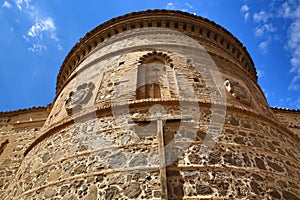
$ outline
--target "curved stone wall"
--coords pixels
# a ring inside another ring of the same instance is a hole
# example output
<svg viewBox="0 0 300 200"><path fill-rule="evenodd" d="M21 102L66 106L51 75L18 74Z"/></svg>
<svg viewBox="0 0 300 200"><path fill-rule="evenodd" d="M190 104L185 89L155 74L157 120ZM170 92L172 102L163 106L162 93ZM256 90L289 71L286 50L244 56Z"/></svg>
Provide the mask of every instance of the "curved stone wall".
<svg viewBox="0 0 300 200"><path fill-rule="evenodd" d="M152 11L129 15L111 21L97 28L82 40L95 44L68 69L68 63L72 62L73 56L85 46L82 42L73 49L67 58L58 78L58 93L48 118L40 132L40 137L26 150L24 159L15 177L14 184L10 185L6 199L175 199L299 199L300 194L299 181L299 138L277 121L256 81L255 72L251 59L235 38L221 27L205 20L179 12ZM94 39L124 25L125 18L130 20L126 26L132 28L116 32L100 43L93 43ZM231 45L222 46L221 38L227 38ZM157 25L157 19L161 19L161 25ZM209 29L202 28L201 35L199 27L209 27ZM115 24L107 29L108 24ZM175 31L176 27L183 32ZM163 20L168 19L169 25Z"/></svg>
<svg viewBox="0 0 300 200"><path fill-rule="evenodd" d="M217 55L239 64L243 69L245 73L249 73L254 80L257 80L257 77L253 62L245 47L232 34L222 27L205 18L178 11L164 10L147 10L149 11L131 13L111 20L102 24L86 34L72 49L64 61L59 73L57 80L57 95L65 85L71 73L75 71L78 66L97 46L102 44L105 41L115 35L119 35L125 32L136 29L141 29L149 27L165 28L181 32L201 42L201 44L206 46L208 51L212 50Z"/></svg>
<svg viewBox="0 0 300 200"><path fill-rule="evenodd" d="M26 156L16 176L18 180L18 185L11 194L17 199L47 198L52 199L98 199L112 199L117 198L138 199L151 199L160 198L161 184L159 176L159 160L156 134L150 126L148 132L143 134L137 132L132 123L131 132L122 133L121 123L116 124L114 117L104 114L104 116L94 119L88 119L60 130L35 146ZM299 147L291 136L282 129L278 129L278 125L262 117L230 108L227 112L224 128L213 149L202 155L200 149L207 134L210 118L207 114L211 111L208 105L200 106L201 114L201 122L198 126L196 133L186 137L193 140L182 154L178 154L178 160L167 167L168 189L169 199L178 199L175 197L206 198L255 198L266 199L271 198L296 199L299 189L299 168L297 164L299 159ZM166 133L171 133L171 129L177 126L175 122L165 123ZM174 113L178 107L165 106L168 113ZM187 127L186 136L191 126L197 126L186 121ZM175 141L174 146L182 147L182 141ZM132 115L127 115L123 118L132 118L137 115L133 111ZM137 107L135 111L144 109Z"/></svg>

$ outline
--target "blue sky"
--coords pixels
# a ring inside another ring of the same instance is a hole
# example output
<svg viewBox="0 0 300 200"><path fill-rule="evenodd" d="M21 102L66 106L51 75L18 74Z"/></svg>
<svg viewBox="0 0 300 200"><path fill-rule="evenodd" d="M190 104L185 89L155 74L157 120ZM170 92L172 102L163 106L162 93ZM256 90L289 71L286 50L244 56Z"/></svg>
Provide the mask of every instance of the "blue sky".
<svg viewBox="0 0 300 200"><path fill-rule="evenodd" d="M110 1L94 0L79 1L69 0L0 0L0 111L7 111L38 106L44 106L52 102L55 96L56 76L65 57L78 40L95 27L111 18L131 12L149 9L176 9L196 14L216 22L228 30L240 40L247 48L254 61L259 77L259 83L265 94L270 105L285 108L300 109L300 0L230 0L226 1L216 0L127 0L114 0Z"/></svg>

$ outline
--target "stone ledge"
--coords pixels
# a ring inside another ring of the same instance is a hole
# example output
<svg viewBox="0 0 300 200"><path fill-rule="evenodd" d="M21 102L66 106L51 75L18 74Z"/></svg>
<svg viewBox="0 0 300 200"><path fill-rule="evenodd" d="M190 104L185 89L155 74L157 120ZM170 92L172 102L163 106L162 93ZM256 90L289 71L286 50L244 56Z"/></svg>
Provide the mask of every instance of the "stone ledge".
<svg viewBox="0 0 300 200"><path fill-rule="evenodd" d="M186 98L187 99L170 99L163 101L160 99L154 99L138 100L128 103L120 102L116 104L108 104L101 106L96 107L92 107L92 109L85 109L85 112L74 115L73 118L64 121L53 125L53 126L45 130L41 133L40 137L35 140L26 150L23 155L26 156L30 150L40 142L60 130L72 124L76 121L83 121L92 117L95 117L95 112L97 117L104 115L111 114L111 107L121 107L133 105L136 107L142 106L146 104L153 103L151 104L158 102L162 104L174 105L174 103L178 103L180 101L197 102L199 106L208 106L213 105L208 101L201 102L194 99L190 99ZM288 133L294 137L295 139L300 140L300 136L294 133L285 126L279 123L279 121L274 121L274 119L268 116L263 115L251 109L239 106L236 106L232 104L228 105L224 104L212 104L218 108L226 108L226 110L229 110L241 112L244 114L247 113L250 115L257 117L270 123L274 125Z"/></svg>

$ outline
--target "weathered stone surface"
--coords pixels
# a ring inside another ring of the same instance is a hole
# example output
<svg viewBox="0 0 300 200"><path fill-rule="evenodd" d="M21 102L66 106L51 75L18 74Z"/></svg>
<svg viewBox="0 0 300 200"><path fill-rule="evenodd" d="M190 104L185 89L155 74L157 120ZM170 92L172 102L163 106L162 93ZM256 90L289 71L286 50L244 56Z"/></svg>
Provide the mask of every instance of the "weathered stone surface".
<svg viewBox="0 0 300 200"><path fill-rule="evenodd" d="M231 117L230 120L230 124L234 126L239 126L239 122L235 117Z"/></svg>
<svg viewBox="0 0 300 200"><path fill-rule="evenodd" d="M257 167L261 169L266 169L264 162L262 159L256 157L255 159Z"/></svg>
<svg viewBox="0 0 300 200"><path fill-rule="evenodd" d="M225 182L221 182L219 183L218 184L218 191L219 191L221 195L226 196L226 195L228 192L229 187L229 183Z"/></svg>
<svg viewBox="0 0 300 200"><path fill-rule="evenodd" d="M245 144L243 137L236 137L235 139L234 137L234 142L238 143L239 144Z"/></svg>
<svg viewBox="0 0 300 200"><path fill-rule="evenodd" d="M190 162L193 164L201 164L202 159L199 155L195 154L190 154L188 157Z"/></svg>
<svg viewBox="0 0 300 200"><path fill-rule="evenodd" d="M263 177L259 176L261 175L256 174L252 174L253 178L257 181L263 181L264 180Z"/></svg>
<svg viewBox="0 0 300 200"><path fill-rule="evenodd" d="M128 196L130 198L138 198L139 194L140 195L142 191L139 183L135 182L133 183L129 183L131 184L127 187L126 188L124 191L124 195Z"/></svg>
<svg viewBox="0 0 300 200"><path fill-rule="evenodd" d="M230 163L232 165L236 166L240 166L242 165L242 161L235 155L234 155L230 152L224 155L224 160L226 163Z"/></svg>
<svg viewBox="0 0 300 200"><path fill-rule="evenodd" d="M148 162L147 163L147 159L145 155L137 154L139 155L135 155L131 160L129 164L130 167L141 166L147 166Z"/></svg>
<svg viewBox="0 0 300 200"><path fill-rule="evenodd" d="M46 190L45 193L45 198L53 198L55 196L56 192L54 189L48 189L50 190Z"/></svg>
<svg viewBox="0 0 300 200"><path fill-rule="evenodd" d="M256 182L254 181L252 181L250 182L251 188L255 194L260 195L261 191L260 185Z"/></svg>
<svg viewBox="0 0 300 200"><path fill-rule="evenodd" d="M78 200L78 197L74 194L69 194L65 196L61 199L66 200Z"/></svg>
<svg viewBox="0 0 300 200"><path fill-rule="evenodd" d="M119 191L117 187L113 186L109 187L107 190L106 188L105 195L105 200L110 200L115 199L113 198L117 195Z"/></svg>
<svg viewBox="0 0 300 200"><path fill-rule="evenodd" d="M98 189L97 188L95 185L92 185L89 189L88 195L83 199L87 200L97 200Z"/></svg>
<svg viewBox="0 0 300 200"><path fill-rule="evenodd" d="M298 197L294 194L288 191L284 190L282 193L284 199L289 200L299 200L300 198Z"/></svg>
<svg viewBox="0 0 300 200"><path fill-rule="evenodd" d="M281 199L281 196L279 192L275 190L274 190L270 192L269 191L270 196L275 199Z"/></svg>
<svg viewBox="0 0 300 200"><path fill-rule="evenodd" d="M87 168L85 164L81 164L83 165L80 165L74 169L75 174L81 174L86 172L86 168Z"/></svg>
<svg viewBox="0 0 300 200"><path fill-rule="evenodd" d="M13 199L135 199L153 199L157 198L186 199L212 198L219 199L299 199L299 146L300 124L299 111L271 109L257 83L255 69L246 49L229 33L208 20L174 11L147 11L115 19L93 30L80 40L66 59L59 74L55 101L45 108L33 108L28 110L0 113L0 195L8 200ZM164 155L159 144L170 145ZM216 87L217 79L216 74L220 74L221 84ZM160 111L154 112L152 107L160 105ZM155 121L160 118L163 122L163 128ZM230 88L226 91L227 85L222 85L228 79ZM166 168L162 165L163 161L169 162ZM162 189L167 189L168 197L164 194ZM198 116L200 121L195 120L193 116ZM222 104L217 98L224 98ZM208 57L204 49L210 52ZM159 129L163 137L158 136Z"/></svg>
<svg viewBox="0 0 300 200"><path fill-rule="evenodd" d="M61 169L58 169L54 171L51 171L47 180L51 182L53 181L57 181L61 175L62 171Z"/></svg>
<svg viewBox="0 0 300 200"><path fill-rule="evenodd" d="M59 194L62 196L66 196L65 195L69 189L71 187L67 185L65 185L61 187L60 190Z"/></svg>
<svg viewBox="0 0 300 200"><path fill-rule="evenodd" d="M196 186L196 190L198 195L209 195L213 193L213 190L207 185L199 184Z"/></svg>
<svg viewBox="0 0 300 200"><path fill-rule="evenodd" d="M210 153L208 157L208 162L211 164L216 164L220 162L221 160L221 158L220 153L216 152L212 152L214 153Z"/></svg>
<svg viewBox="0 0 300 200"><path fill-rule="evenodd" d="M127 159L125 154L123 153L118 153L114 155L113 155L109 163L109 167L112 168L121 168L125 163Z"/></svg>
<svg viewBox="0 0 300 200"><path fill-rule="evenodd" d="M42 158L42 159L44 163L48 162L51 157L50 157L49 153L45 153Z"/></svg>

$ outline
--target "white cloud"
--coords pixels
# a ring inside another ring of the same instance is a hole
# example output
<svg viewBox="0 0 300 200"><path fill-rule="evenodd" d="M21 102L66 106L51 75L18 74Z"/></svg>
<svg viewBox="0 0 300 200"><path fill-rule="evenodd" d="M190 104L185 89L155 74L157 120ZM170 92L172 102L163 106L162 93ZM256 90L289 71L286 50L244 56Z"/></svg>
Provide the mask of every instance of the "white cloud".
<svg viewBox="0 0 300 200"><path fill-rule="evenodd" d="M268 23L270 24L265 24L261 26L257 26L255 29L255 36L257 37L261 37L266 33L271 33L276 31L276 29L273 25L272 23Z"/></svg>
<svg viewBox="0 0 300 200"><path fill-rule="evenodd" d="M166 9L174 10L175 8L175 4L171 2L169 2L166 7Z"/></svg>
<svg viewBox="0 0 300 200"><path fill-rule="evenodd" d="M250 7L249 9L248 4L247 6L246 4L242 6L240 10L242 11L240 12L245 12L249 11Z"/></svg>
<svg viewBox="0 0 300 200"><path fill-rule="evenodd" d="M268 9L262 10L260 12L254 13L253 18L253 22L260 24L254 29L254 33L256 37L265 37L269 38L268 40L260 43L258 48L264 53L268 52L268 47L272 39L278 38L279 31L286 30L285 44L285 48L290 55L290 73L293 74L293 77L288 88L290 90L300 90L300 0L286 0L281 3L277 1L272 0L270 4L268 5ZM282 21L282 26L275 27L270 21L276 21ZM242 10L248 10L245 6Z"/></svg>
<svg viewBox="0 0 300 200"><path fill-rule="evenodd" d="M63 49L61 45L59 43L57 46L57 50L62 50Z"/></svg>
<svg viewBox="0 0 300 200"><path fill-rule="evenodd" d="M262 70L257 70L257 74L258 78L262 78L264 74L264 71Z"/></svg>
<svg viewBox="0 0 300 200"><path fill-rule="evenodd" d="M270 17L265 11L261 11L258 13L254 13L253 18L254 22L261 22L261 21L266 23L267 21Z"/></svg>
<svg viewBox="0 0 300 200"><path fill-rule="evenodd" d="M264 34L264 28L262 27L256 27L255 30L255 36L258 37L262 37Z"/></svg>
<svg viewBox="0 0 300 200"><path fill-rule="evenodd" d="M4 1L2 5L2 7L9 8L13 7L12 6L9 2L5 1Z"/></svg>
<svg viewBox="0 0 300 200"><path fill-rule="evenodd" d="M241 7L240 12L244 14L244 18L245 22L247 21L250 15L250 13L248 11L251 9L247 6L249 5L244 4L246 5L244 5Z"/></svg>
<svg viewBox="0 0 300 200"><path fill-rule="evenodd" d="M24 6L26 7L24 8L29 8L30 6L30 4L31 0L15 0L15 3L19 10L22 11Z"/></svg>
<svg viewBox="0 0 300 200"><path fill-rule="evenodd" d="M19 10L22 11L23 9L24 4L25 6L25 8L29 8L30 2L32 0L15 0L15 3Z"/></svg>
<svg viewBox="0 0 300 200"><path fill-rule="evenodd" d="M54 32L56 28L55 26L52 18L48 17L47 19L43 20L39 20L33 25L32 26L28 32L28 36L35 37L39 36L42 33L40 32L48 31L52 33ZM51 37L53 37L52 34Z"/></svg>
<svg viewBox="0 0 300 200"><path fill-rule="evenodd" d="M195 11L197 11L197 8L196 8L192 5L188 3L178 2L170 2L166 5L166 9L173 10L180 10L184 12L188 12L194 15L198 15L197 14Z"/></svg>
<svg viewBox="0 0 300 200"><path fill-rule="evenodd" d="M16 0L15 3L19 10L22 10L22 0Z"/></svg>
<svg viewBox="0 0 300 200"><path fill-rule="evenodd" d="M293 0L289 0L289 1L284 2L281 6L278 11L279 17L282 17L286 19L291 18L300 17L300 8L297 2L298 1Z"/></svg>
<svg viewBox="0 0 300 200"><path fill-rule="evenodd" d="M288 49L291 53L291 60L290 58L291 67L290 72L294 74L294 76L290 84L288 89L291 90L300 90L300 3L296 3L292 0L289 1L284 3L281 8L279 12L279 15L286 19L292 20L292 22L289 27L288 30L287 35L288 39L287 44Z"/></svg>
<svg viewBox="0 0 300 200"><path fill-rule="evenodd" d="M29 47L28 50L34 53L38 53L44 50L47 50L47 47L46 46L42 44L36 43L37 44L33 44L32 47Z"/></svg>
<svg viewBox="0 0 300 200"><path fill-rule="evenodd" d="M298 46L299 48L300 40L300 18L296 20L290 25L288 32L289 41L288 42L288 47L292 49L297 49Z"/></svg>
<svg viewBox="0 0 300 200"><path fill-rule="evenodd" d="M53 18L44 14L44 11L39 8L31 3L31 0L14 0L14 2L19 10L26 18L30 20L31 25L26 34L23 35L24 40L25 40L31 45L28 49L29 51L34 53L43 51L48 49L47 48L46 43L52 43L53 45L59 47L56 49L62 49L59 43L59 39L56 34L56 27ZM55 43L52 42L54 41Z"/></svg>
<svg viewBox="0 0 300 200"><path fill-rule="evenodd" d="M185 6L189 8L190 9L194 9L194 6L190 5L189 3L185 3Z"/></svg>
<svg viewBox="0 0 300 200"><path fill-rule="evenodd" d="M289 90L293 90L296 91L300 89L300 75L299 74L295 76L294 76L288 88Z"/></svg>
<svg viewBox="0 0 300 200"><path fill-rule="evenodd" d="M293 99L289 97L285 98L282 98L278 101L281 102L289 102Z"/></svg>
<svg viewBox="0 0 300 200"><path fill-rule="evenodd" d="M271 41L269 40L265 40L267 41L264 41L259 44L259 48L263 54L267 53L268 51L268 47Z"/></svg>
<svg viewBox="0 0 300 200"><path fill-rule="evenodd" d="M248 13L247 12L244 16L244 20L247 21L249 17L250 14Z"/></svg>

